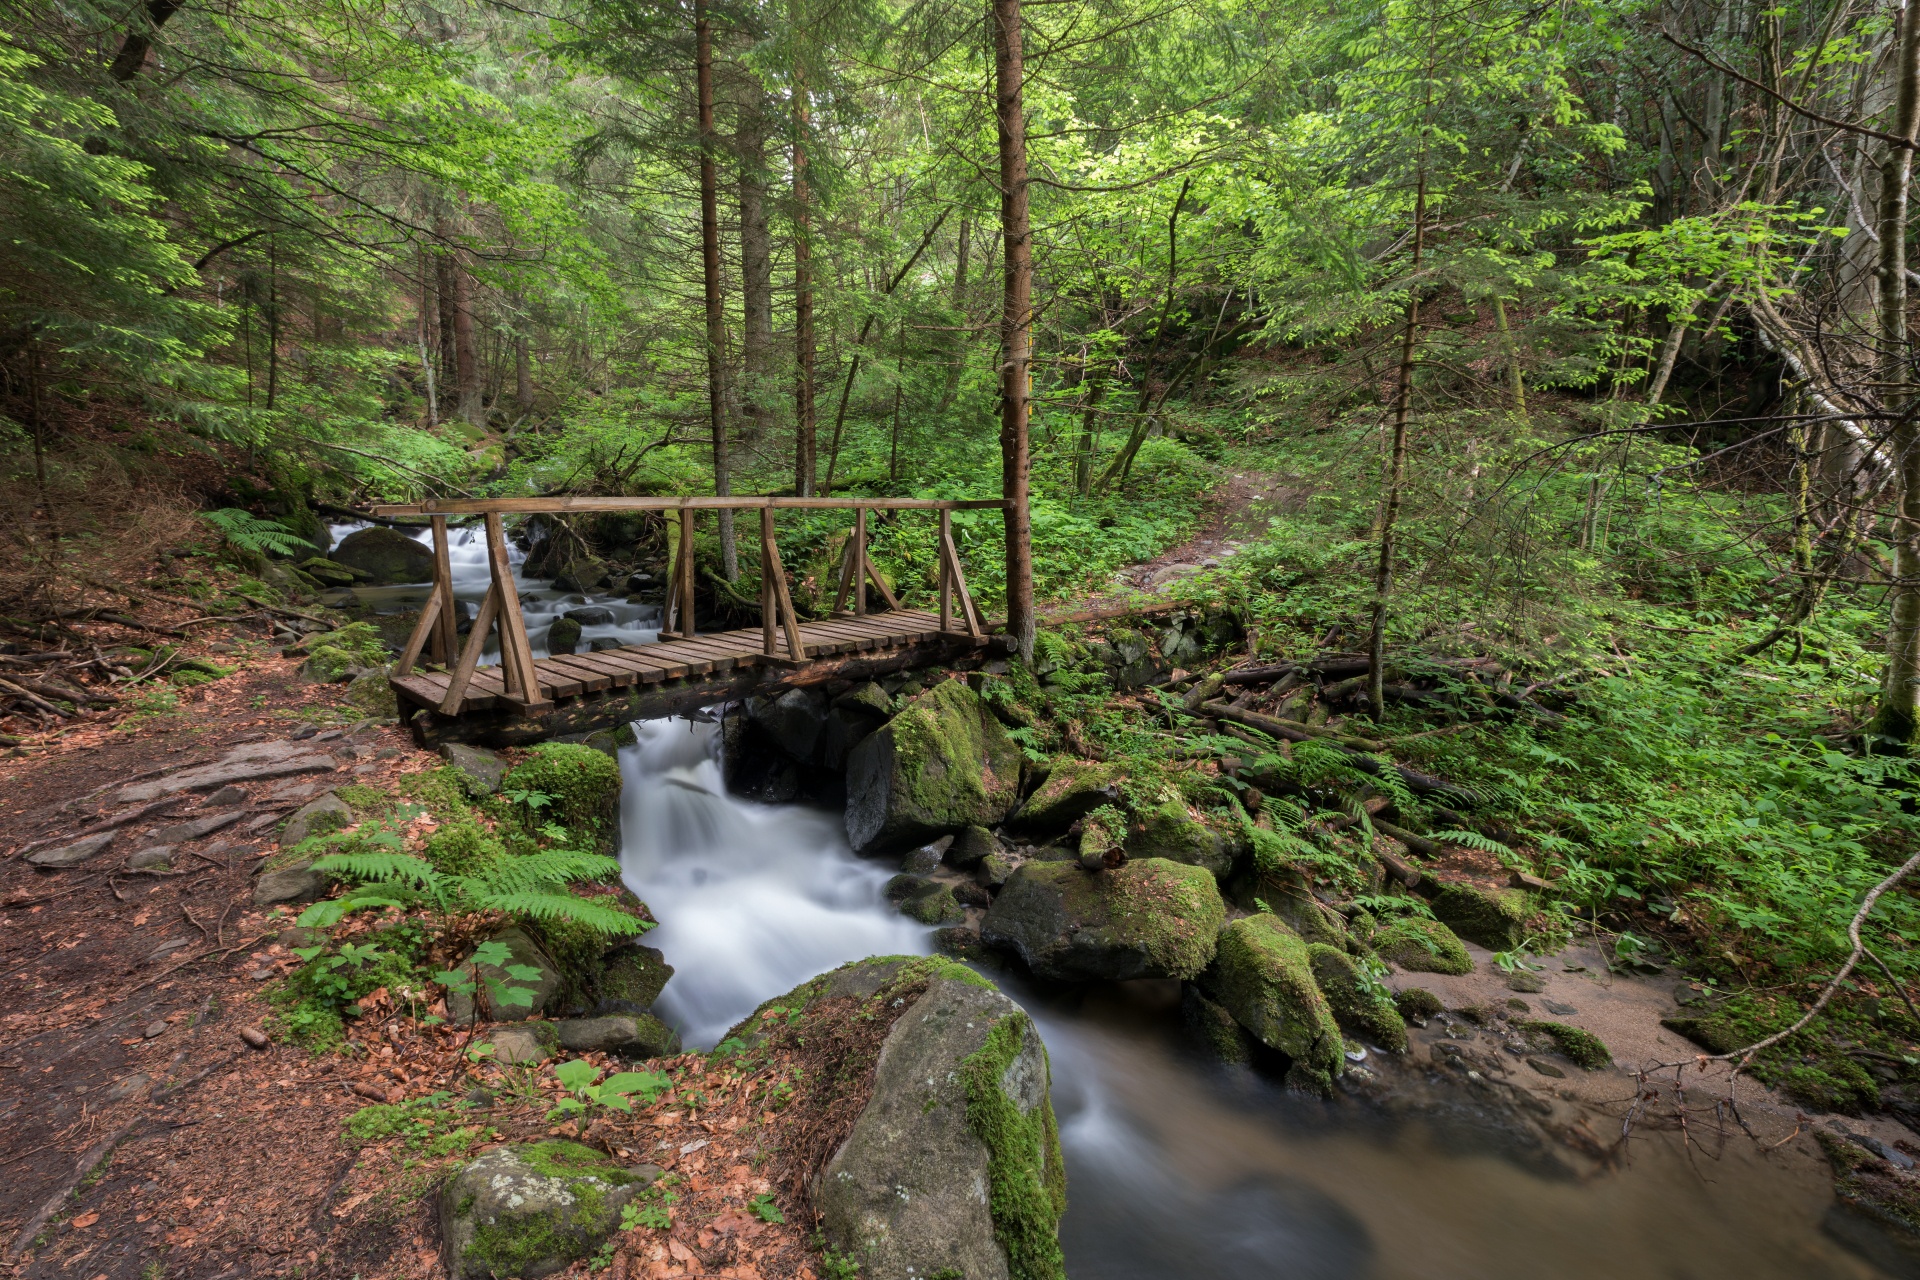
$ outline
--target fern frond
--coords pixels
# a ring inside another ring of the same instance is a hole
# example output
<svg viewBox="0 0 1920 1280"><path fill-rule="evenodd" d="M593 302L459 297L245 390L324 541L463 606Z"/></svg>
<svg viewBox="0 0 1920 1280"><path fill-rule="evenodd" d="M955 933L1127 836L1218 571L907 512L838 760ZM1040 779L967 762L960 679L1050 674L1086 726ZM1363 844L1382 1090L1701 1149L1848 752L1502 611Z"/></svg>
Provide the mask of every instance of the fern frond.
<svg viewBox="0 0 1920 1280"><path fill-rule="evenodd" d="M617 875L620 869L617 860L602 855L566 850L549 850L538 853L500 858L466 880L463 886L470 894L511 892L563 885L569 882L603 880Z"/></svg>
<svg viewBox="0 0 1920 1280"><path fill-rule="evenodd" d="M291 529L277 521L259 518L242 509L228 508L202 514L204 519L219 531L226 541L238 549L251 554L277 554L291 557L304 553L311 554L314 548Z"/></svg>
<svg viewBox="0 0 1920 1280"><path fill-rule="evenodd" d="M471 894L472 905L482 910L495 910L540 921L568 921L589 927L609 936L630 936L638 934L650 927L648 923L626 912L597 900L580 898L564 892L532 889L510 892Z"/></svg>
<svg viewBox="0 0 1920 1280"><path fill-rule="evenodd" d="M1512 858L1516 856L1510 847L1479 833L1459 830L1451 830L1433 834L1429 838L1436 842L1488 852L1504 858Z"/></svg>
<svg viewBox="0 0 1920 1280"><path fill-rule="evenodd" d="M366 909L394 907L403 907L409 904L388 893L357 890L340 898L320 901L307 908L296 920L297 925L304 928L329 928L349 914ZM402 892L401 897L418 900L418 894L408 890Z"/></svg>
<svg viewBox="0 0 1920 1280"><path fill-rule="evenodd" d="M345 852L324 857L312 863L312 868L339 880L367 884L404 884L438 894L443 886L443 877L427 862L417 857L401 853L373 852Z"/></svg>

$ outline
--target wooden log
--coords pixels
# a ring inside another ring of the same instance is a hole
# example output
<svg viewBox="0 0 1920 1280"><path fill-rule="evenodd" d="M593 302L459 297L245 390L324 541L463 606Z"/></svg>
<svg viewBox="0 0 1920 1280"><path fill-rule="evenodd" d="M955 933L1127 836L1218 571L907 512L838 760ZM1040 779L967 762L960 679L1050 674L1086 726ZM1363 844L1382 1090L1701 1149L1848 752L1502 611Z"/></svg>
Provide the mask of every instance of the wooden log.
<svg viewBox="0 0 1920 1280"><path fill-rule="evenodd" d="M406 644L393 668L393 676L404 677L410 674L430 636L441 631L441 600L446 589L445 580L438 580L434 584Z"/></svg>
<svg viewBox="0 0 1920 1280"><path fill-rule="evenodd" d="M498 587L490 583L466 642L451 673L445 694L440 705L440 714L452 716L460 713L497 612Z"/></svg>
<svg viewBox="0 0 1920 1280"><path fill-rule="evenodd" d="M789 661L804 662L807 656L806 649L798 623L785 574L783 564L773 532L772 510L765 511L766 545L769 567L763 571L771 581L773 598L777 609L786 646L786 656Z"/></svg>
<svg viewBox="0 0 1920 1280"><path fill-rule="evenodd" d="M382 518L436 514L454 515L687 510L766 509L846 510L861 507L904 510L968 510L1005 508L1005 499L941 500L890 498L835 499L774 496L620 496L616 495L470 499L434 499L412 504L376 504L371 513Z"/></svg>
<svg viewBox="0 0 1920 1280"><path fill-rule="evenodd" d="M510 692L516 693L530 709L547 705L550 701L542 689L532 654L507 553L501 515L488 512L485 523L490 569L498 598L497 621L501 645L501 668Z"/></svg>
<svg viewBox="0 0 1920 1280"><path fill-rule="evenodd" d="M441 598L439 627L436 634L438 657L441 665L449 667L453 664L458 646L457 624L458 616L453 591L447 523L446 516L431 516L436 582L444 588Z"/></svg>
<svg viewBox="0 0 1920 1280"><path fill-rule="evenodd" d="M1221 677L1224 684L1233 686L1268 684L1298 672L1301 668L1292 662L1239 668L1228 672Z"/></svg>

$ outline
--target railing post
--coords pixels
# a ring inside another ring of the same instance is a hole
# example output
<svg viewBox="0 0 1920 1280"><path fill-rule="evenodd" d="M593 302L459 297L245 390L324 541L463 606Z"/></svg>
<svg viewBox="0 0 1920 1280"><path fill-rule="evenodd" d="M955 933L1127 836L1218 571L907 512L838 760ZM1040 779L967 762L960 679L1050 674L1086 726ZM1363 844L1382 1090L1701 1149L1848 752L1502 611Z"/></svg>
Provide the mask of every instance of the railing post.
<svg viewBox="0 0 1920 1280"><path fill-rule="evenodd" d="M762 616L763 655L770 658L775 656L775 643L777 599L773 584L774 562L774 523L772 507L762 507L760 514L760 549L761 581L760 601Z"/></svg>
<svg viewBox="0 0 1920 1280"><path fill-rule="evenodd" d="M867 529L866 524L867 508L857 506L854 530L854 600L856 617L867 613L867 580L868 566L866 550Z"/></svg>
<svg viewBox="0 0 1920 1280"><path fill-rule="evenodd" d="M695 515L693 508L684 506L680 510L681 525L679 567L680 613L678 635L690 639L696 634L695 615L694 537Z"/></svg>
<svg viewBox="0 0 1920 1280"><path fill-rule="evenodd" d="M944 550L951 540L951 511L942 507L938 514L938 532L937 555L938 563L939 629L943 632L951 630L952 618L952 583Z"/></svg>
<svg viewBox="0 0 1920 1280"><path fill-rule="evenodd" d="M531 709L551 705L542 694L506 550L502 520L499 512L488 512L484 518L489 560L491 587L496 603L501 649L502 680L507 690L517 694L525 706Z"/></svg>
<svg viewBox="0 0 1920 1280"><path fill-rule="evenodd" d="M450 562L447 517L443 515L434 515L429 518L432 530L436 585L440 588L439 611L436 652L441 665L450 668L454 663L458 647L457 628L457 606L454 598Z"/></svg>

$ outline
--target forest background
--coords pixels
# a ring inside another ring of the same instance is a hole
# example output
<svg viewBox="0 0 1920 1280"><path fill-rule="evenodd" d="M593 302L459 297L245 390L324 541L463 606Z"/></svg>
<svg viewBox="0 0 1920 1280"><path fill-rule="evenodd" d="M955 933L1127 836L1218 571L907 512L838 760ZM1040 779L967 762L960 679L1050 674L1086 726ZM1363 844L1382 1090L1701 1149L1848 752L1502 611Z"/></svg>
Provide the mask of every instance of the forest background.
<svg viewBox="0 0 1920 1280"><path fill-rule="evenodd" d="M1574 911L1681 934L1730 979L1822 983L1862 895L1915 847L1906 755L1920 683L1920 450L1913 447L1906 196L1920 106L1920 26L1891 5L1400 0L1345 6L1221 0L997 0L991 6L846 0L414 4L353 0L5 3L0 68L0 464L8 628L34 628L107 564L140 565L207 527L195 511L242 512L309 533L328 510L431 495L779 493L981 498L1030 479L1032 597L1069 602L1192 534L1238 480L1270 493L1234 557L1176 590L1244 607L1262 653L1372 649L1371 707L1385 706L1386 653L1494 654L1538 693L1578 691L1569 719L1487 721L1425 744L1426 759L1495 802ZM1027 608L998 512L955 517L970 580L992 608ZM1874 928L1885 975L1920 972L1920 912L1893 894ZM900 522L878 525L875 557L898 582L931 586L931 542ZM1152 749L1095 691L1062 702L1087 742ZM712 578L750 580L758 569L719 536L700 552ZM802 563L830 547L827 516L782 525Z"/></svg>

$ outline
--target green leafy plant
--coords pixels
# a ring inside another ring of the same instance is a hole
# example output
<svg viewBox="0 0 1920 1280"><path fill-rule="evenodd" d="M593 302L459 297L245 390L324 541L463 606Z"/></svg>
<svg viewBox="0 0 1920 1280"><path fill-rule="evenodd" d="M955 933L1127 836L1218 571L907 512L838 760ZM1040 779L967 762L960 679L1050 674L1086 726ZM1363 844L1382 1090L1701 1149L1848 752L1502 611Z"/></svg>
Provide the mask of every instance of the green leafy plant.
<svg viewBox="0 0 1920 1280"><path fill-rule="evenodd" d="M572 882L604 880L618 874L618 861L601 855L558 849L500 858L465 874L439 871L423 858L394 850L399 838L388 831L393 843L370 836L366 842L387 846L328 855L312 863L315 870L356 884L346 895L311 905L298 919L302 927L329 927L350 913L372 907L427 904L441 911L499 911L539 921L572 921L615 937L633 936L652 926L647 922L608 903L567 893L564 886Z"/></svg>
<svg viewBox="0 0 1920 1280"><path fill-rule="evenodd" d="M751 1199L748 1204L748 1209L764 1222L782 1225L786 1220L770 1194L762 1194Z"/></svg>
<svg viewBox="0 0 1920 1280"><path fill-rule="evenodd" d="M632 1098L637 1096L644 1105L652 1102L672 1084L671 1079L661 1072L617 1072L601 1080L601 1069L583 1060L575 1058L554 1067L554 1077L568 1091L547 1114L548 1121L578 1116L599 1107L624 1112L632 1111Z"/></svg>
<svg viewBox="0 0 1920 1280"><path fill-rule="evenodd" d="M534 1002L534 986L545 976L539 967L511 962L512 951L505 943L490 940L477 946L469 963L461 968L435 974L433 978L451 993L473 999L479 995L483 984L490 1007L496 1011L514 1008L531 1008ZM495 978L481 971L493 968L505 974L504 978ZM491 1056L493 1046L487 1045L484 1054L469 1053L469 1057Z"/></svg>

